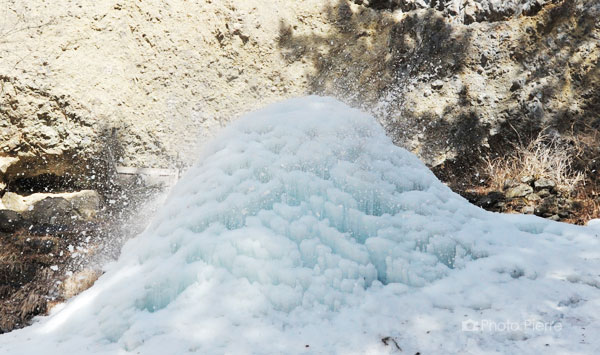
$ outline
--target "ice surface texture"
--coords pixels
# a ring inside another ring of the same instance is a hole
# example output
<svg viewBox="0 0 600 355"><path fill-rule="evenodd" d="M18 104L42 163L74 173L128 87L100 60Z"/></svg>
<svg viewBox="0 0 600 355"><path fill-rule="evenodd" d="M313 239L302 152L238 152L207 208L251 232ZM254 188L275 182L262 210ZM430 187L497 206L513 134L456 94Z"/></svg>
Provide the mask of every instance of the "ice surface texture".
<svg viewBox="0 0 600 355"><path fill-rule="evenodd" d="M439 353L501 351L535 352L588 351L597 346L600 287L598 229L564 225L529 216L505 216L480 210L449 190L412 154L394 145L372 117L329 98L310 97L282 102L236 121L202 151L198 162L175 187L162 210L143 234L127 243L120 258L93 287L35 326L0 337L0 353L57 352L170 354L197 353L353 353L398 351L394 345L385 346L381 339L390 335L404 350ZM521 323L520 329L461 331L464 320ZM548 323L553 329L531 329L526 322Z"/></svg>

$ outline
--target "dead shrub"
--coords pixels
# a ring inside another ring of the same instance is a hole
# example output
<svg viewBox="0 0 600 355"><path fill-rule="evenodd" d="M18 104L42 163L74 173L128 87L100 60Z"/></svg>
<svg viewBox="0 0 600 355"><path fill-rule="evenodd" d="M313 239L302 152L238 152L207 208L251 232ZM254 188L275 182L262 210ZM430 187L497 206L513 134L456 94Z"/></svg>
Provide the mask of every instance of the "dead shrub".
<svg viewBox="0 0 600 355"><path fill-rule="evenodd" d="M488 158L486 167L490 187L497 190L502 190L506 182L510 180L518 182L543 178L551 180L555 182L557 190L568 195L574 192L584 180L584 173L573 170L573 159L574 149L569 145L561 140L557 135L546 134L542 132L537 137L527 144L515 144L513 152L506 156L493 159Z"/></svg>

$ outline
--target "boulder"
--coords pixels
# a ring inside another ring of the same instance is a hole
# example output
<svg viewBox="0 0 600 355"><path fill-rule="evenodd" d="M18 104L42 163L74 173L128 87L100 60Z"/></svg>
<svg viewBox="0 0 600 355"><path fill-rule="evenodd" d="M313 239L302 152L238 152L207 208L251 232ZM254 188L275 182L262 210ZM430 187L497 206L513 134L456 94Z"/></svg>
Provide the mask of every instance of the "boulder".
<svg viewBox="0 0 600 355"><path fill-rule="evenodd" d="M33 210L38 203L48 198L59 198L68 202L71 208L75 210L80 217L85 220L91 220L95 218L101 208L101 197L95 190L84 190L83 191L64 193L37 193L26 196L22 196L12 192L8 192L3 196L2 201L6 209L8 209L23 213ZM64 210L64 208L59 208L59 210Z"/></svg>
<svg viewBox="0 0 600 355"><path fill-rule="evenodd" d="M555 187L556 185L556 183L552 180L545 178L539 178L541 179L537 179L534 183L534 187L537 189L551 189Z"/></svg>
<svg viewBox="0 0 600 355"><path fill-rule="evenodd" d="M33 223L38 224L63 225L68 225L81 218L70 202L61 197L48 197L43 200L35 204L30 212L28 212L29 218Z"/></svg>
<svg viewBox="0 0 600 355"><path fill-rule="evenodd" d="M533 193L533 189L531 186L524 184L520 184L515 187L509 189L506 193L506 197L510 199L514 198L523 197L524 197L532 193Z"/></svg>

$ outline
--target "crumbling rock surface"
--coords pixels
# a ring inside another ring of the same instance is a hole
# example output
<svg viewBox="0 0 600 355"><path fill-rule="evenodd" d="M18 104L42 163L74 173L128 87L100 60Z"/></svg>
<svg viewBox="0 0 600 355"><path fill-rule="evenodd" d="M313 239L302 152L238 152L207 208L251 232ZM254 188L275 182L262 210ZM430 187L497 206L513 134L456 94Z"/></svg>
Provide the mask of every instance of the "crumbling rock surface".
<svg viewBox="0 0 600 355"><path fill-rule="evenodd" d="M600 6L598 1L551 1L529 0L495 1L387 1L404 10L395 12L376 10L387 2L363 2L364 6L344 0L265 1L145 1L141 3L119 3L100 1L82 7L69 0L9 3L5 25L0 37L0 75L3 85L0 91L0 170L4 186L21 174L33 176L45 173L104 178L112 166L179 168L193 162L197 147L222 126L242 113L284 98L309 93L331 95L376 114L397 143L417 153L430 166L460 164L482 154L491 145L499 146L529 133L531 127L555 125L562 134L575 122L588 121L598 113L598 17ZM460 14L471 6L481 10L481 22L466 25Z"/></svg>
<svg viewBox="0 0 600 355"><path fill-rule="evenodd" d="M102 202L101 198L97 192L92 190L83 190L83 191L60 193L35 193L25 196L10 192L5 193L1 200L5 208L14 211L31 215L32 216L43 215L42 211L48 211L48 213L58 214L61 213L67 215L69 220L91 220L95 218L101 208ZM61 201L57 203L53 203L45 200Z"/></svg>
<svg viewBox="0 0 600 355"><path fill-rule="evenodd" d="M363 6L349 5L343 2L329 11L330 22L338 25L328 34L315 33L312 37L298 34L288 25L282 33L286 38L283 54L291 61L311 60L319 70L310 80L312 91L339 96L374 113L397 143L415 152L431 167L440 167L443 180L450 181L455 174L473 173L479 159L491 153L501 154L511 147L506 143L528 140L543 128L553 127L558 134L571 134L571 127L598 126L599 64L600 50L597 46L600 30L596 17L600 12L600 1L566 1L547 5L535 16L512 18L506 21L476 23L469 25L451 23L440 11L424 9L400 13L379 12Z"/></svg>
<svg viewBox="0 0 600 355"><path fill-rule="evenodd" d="M0 75L0 180L3 184L2 189L13 180L21 177L47 174L64 175L68 173L74 176L86 173L85 162L93 157L93 153L99 150L97 133L99 122L81 113L80 108L63 96L57 96L43 89L32 87L22 83L17 79Z"/></svg>
<svg viewBox="0 0 600 355"><path fill-rule="evenodd" d="M4 22L0 31L0 128L0 156L19 159L7 166L4 181L14 179L14 172L32 176L42 173L49 173L93 176L94 165L113 165L155 168L175 168L192 162L199 144L237 115L287 96L300 95L306 92L306 75L311 69L309 64L289 64L280 55L277 43L281 19L291 19L311 30L326 26L321 14L323 2L315 0L297 2L277 1L201 1L197 2L156 0L140 2L95 1L82 6L79 1L67 0L54 1L38 0L33 2L9 1L2 14Z"/></svg>

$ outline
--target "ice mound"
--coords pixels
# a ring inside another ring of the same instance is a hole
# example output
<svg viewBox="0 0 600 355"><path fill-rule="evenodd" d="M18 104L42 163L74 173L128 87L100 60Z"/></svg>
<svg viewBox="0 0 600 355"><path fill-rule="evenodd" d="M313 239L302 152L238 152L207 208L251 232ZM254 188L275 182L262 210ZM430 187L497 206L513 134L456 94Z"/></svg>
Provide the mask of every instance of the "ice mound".
<svg viewBox="0 0 600 355"><path fill-rule="evenodd" d="M330 98L309 97L282 102L238 120L202 151L199 161L175 187L161 212L143 234L126 244L121 257L93 287L35 326L0 337L0 353L140 353L144 354L223 353L336 353L397 352L393 345L386 346L380 339L391 336L404 350L441 353L541 349L588 349L578 341L584 324L588 332L599 329L597 317L600 306L599 245L593 229L563 225L532 217L491 214L471 205L443 185L414 155L393 145L373 118ZM507 333L462 331L463 320L494 319L533 320L564 325L561 332L540 332L525 328ZM598 346L598 341L587 338L588 344Z"/></svg>
<svg viewBox="0 0 600 355"><path fill-rule="evenodd" d="M415 156L392 145L378 124L369 116L330 99L312 99L291 101L248 116L235 124L203 153L200 163L185 177L172 194L163 214L143 238L145 246L136 246L136 255L143 260L174 258L182 269L197 272L199 265L211 265L233 277L257 285L276 310L290 311L298 306L313 307L318 304L333 309L344 303L346 295L363 292L376 279L382 283L397 282L419 286L443 276L452 268L472 259L472 240L463 238L466 221L482 213L476 209L458 209L465 203L436 179ZM163 285L148 292L142 307L152 310L164 307L178 294L163 295ZM157 254L155 243L162 243L164 253ZM188 282L197 282L193 276Z"/></svg>

